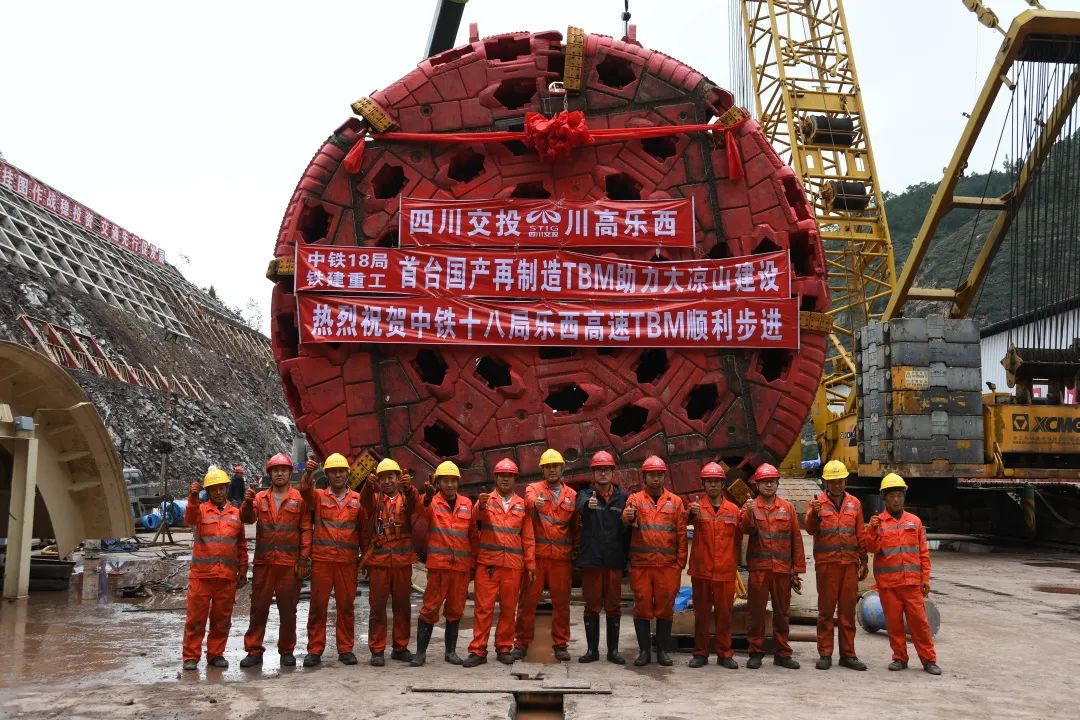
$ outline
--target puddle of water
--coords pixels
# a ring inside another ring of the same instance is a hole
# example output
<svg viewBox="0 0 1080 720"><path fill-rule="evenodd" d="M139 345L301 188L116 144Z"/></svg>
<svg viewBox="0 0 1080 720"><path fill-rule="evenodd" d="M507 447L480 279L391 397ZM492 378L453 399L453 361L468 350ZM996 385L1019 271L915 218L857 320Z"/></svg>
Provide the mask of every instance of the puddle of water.
<svg viewBox="0 0 1080 720"><path fill-rule="evenodd" d="M551 639L551 631L552 615L543 613L538 609L535 619L535 627L534 638L528 649L525 659L528 662L548 664L557 664L554 655Z"/></svg>
<svg viewBox="0 0 1080 720"><path fill-rule="evenodd" d="M1033 586L1035 590L1046 593L1080 595L1080 587L1063 586L1055 585L1038 585Z"/></svg>
<svg viewBox="0 0 1080 720"><path fill-rule="evenodd" d="M29 598L0 604L0 647L4 648L4 672L0 673L0 689L29 687L45 683L66 685L153 682L179 679L185 682L204 680L229 682L303 671L302 667L280 669L276 645L279 624L276 608L271 608L266 634L266 660L261 667L242 670L237 665L244 656L243 636L247 628L251 593L247 587L238 593L225 657L231 662L228 670L205 668L205 658L198 672L180 674L181 648L185 609L187 569L184 563L163 560L118 562L89 560L77 571L69 592L34 592ZM356 604L356 653L365 661L368 618L367 587L363 586ZM301 659L306 646L307 596L304 592L297 613L298 644L295 653ZM337 616L332 601L328 621L326 664L336 663L333 626ZM152 598L122 598L122 589L143 586L153 588ZM420 599L413 597L413 619L418 615Z"/></svg>

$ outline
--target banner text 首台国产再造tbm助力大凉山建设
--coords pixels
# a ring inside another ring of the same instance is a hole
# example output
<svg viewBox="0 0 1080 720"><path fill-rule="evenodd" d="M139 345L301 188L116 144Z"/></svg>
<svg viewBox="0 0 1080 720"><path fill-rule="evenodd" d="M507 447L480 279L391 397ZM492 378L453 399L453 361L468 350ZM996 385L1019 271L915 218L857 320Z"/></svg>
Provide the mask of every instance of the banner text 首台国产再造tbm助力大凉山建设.
<svg viewBox="0 0 1080 720"><path fill-rule="evenodd" d="M745 257L658 262L589 255L564 250L450 249L395 249L307 245L297 249L295 291L343 294L381 294L444 297L569 300L688 299L751 297L787 298L791 294L790 264L786 253L780 251Z"/></svg>

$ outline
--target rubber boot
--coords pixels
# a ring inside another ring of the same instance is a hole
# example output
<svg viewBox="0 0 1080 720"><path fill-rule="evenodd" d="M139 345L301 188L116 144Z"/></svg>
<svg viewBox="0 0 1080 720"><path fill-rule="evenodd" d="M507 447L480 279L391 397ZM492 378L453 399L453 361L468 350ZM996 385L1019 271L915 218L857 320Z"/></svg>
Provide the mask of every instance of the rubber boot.
<svg viewBox="0 0 1080 720"><path fill-rule="evenodd" d="M638 667L648 665L651 661L651 653L650 648L651 642L650 621L642 619L634 618L634 624L639 650L639 654L633 664Z"/></svg>
<svg viewBox="0 0 1080 720"><path fill-rule="evenodd" d="M584 618L584 624L587 643L587 652L578 659L579 663L591 663L599 660L599 654L598 650L599 642L599 615L586 615Z"/></svg>
<svg viewBox="0 0 1080 720"><path fill-rule="evenodd" d="M445 645L444 658L445 662L454 665L462 665L463 661L456 653L456 648L460 621L446 622L445 633Z"/></svg>
<svg viewBox="0 0 1080 720"><path fill-rule="evenodd" d="M621 615L608 615L606 618L606 636L607 658L608 662L619 665L624 665L626 661L619 651L619 640L621 619Z"/></svg>
<svg viewBox="0 0 1080 720"><path fill-rule="evenodd" d="M426 660L426 651L430 642L434 625L418 620L417 627L417 650L409 664L413 667L419 667L424 665Z"/></svg>
<svg viewBox="0 0 1080 720"><path fill-rule="evenodd" d="M672 620L656 619L657 660L659 665L664 666L672 666L672 661L668 653L670 647L670 643L672 630Z"/></svg>

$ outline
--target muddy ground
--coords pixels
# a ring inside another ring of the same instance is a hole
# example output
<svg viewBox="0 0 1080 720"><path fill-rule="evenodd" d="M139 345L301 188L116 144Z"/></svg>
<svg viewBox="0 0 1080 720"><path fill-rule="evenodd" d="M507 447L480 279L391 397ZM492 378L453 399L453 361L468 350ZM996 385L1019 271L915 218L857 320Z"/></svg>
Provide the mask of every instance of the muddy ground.
<svg viewBox="0 0 1080 720"><path fill-rule="evenodd" d="M241 591L228 648L229 669L179 673L183 593L167 591L185 584L184 554L172 558L162 558L160 551L140 551L140 561L85 563L84 576L69 593L37 593L27 601L0 604L0 643L6 658L0 678L0 717L61 718L406 718L467 717L473 720L514 717L515 693L555 688L564 692L562 710L542 717L600 718L803 717L1040 718L1075 717L1075 698L1080 697L1075 660L1080 639L1080 555L1022 550L974 554L934 552L934 599L943 621L936 642L943 676L934 678L914 667L903 673L887 672L890 651L884 634L857 633L857 650L871 668L863 674L836 667L826 673L812 669L816 647L808 641L794 644L801 671L774 668L768 661L760 671L686 668L689 654L677 654L675 667L634 669L601 662L582 666L575 661L584 649L580 607L573 607L572 664L543 666L540 680L517 679L514 669L493 662L470 671L447 665L441 659L442 631L437 628L426 668L414 669L393 661L380 670L366 665L367 588L357 602L357 668L339 665L331 641L320 669L281 669L271 644L263 668L239 670L248 604L247 591ZM160 579L150 600L120 600L121 588ZM632 658L633 629L627 614L620 642ZM462 655L470 638L471 606L467 613L458 650ZM539 638L530 661L550 658ZM301 628L306 618L306 601L301 603ZM802 636L812 628L795 627Z"/></svg>

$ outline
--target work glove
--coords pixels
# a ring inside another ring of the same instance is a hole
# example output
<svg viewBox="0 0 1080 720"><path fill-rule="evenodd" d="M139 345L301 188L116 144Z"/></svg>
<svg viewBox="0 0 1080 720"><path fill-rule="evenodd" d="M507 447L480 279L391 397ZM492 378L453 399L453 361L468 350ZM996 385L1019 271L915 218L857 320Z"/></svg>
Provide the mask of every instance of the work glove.
<svg viewBox="0 0 1080 720"><path fill-rule="evenodd" d="M930 583L926 582L921 584L920 588L922 594L924 598L928 596L931 590Z"/></svg>
<svg viewBox="0 0 1080 720"><path fill-rule="evenodd" d="M868 563L864 562L860 562L858 570L858 580L861 581L867 577L869 573L869 568Z"/></svg>

